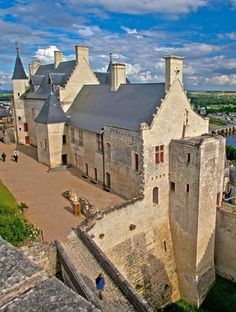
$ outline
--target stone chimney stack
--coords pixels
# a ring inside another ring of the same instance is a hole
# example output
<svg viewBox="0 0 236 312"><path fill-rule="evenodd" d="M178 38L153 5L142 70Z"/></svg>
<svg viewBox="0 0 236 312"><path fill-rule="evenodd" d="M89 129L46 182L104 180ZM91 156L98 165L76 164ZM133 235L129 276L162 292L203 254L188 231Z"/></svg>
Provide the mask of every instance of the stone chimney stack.
<svg viewBox="0 0 236 312"><path fill-rule="evenodd" d="M112 64L111 69L111 91L117 91L121 84L126 84L126 65L124 64Z"/></svg>
<svg viewBox="0 0 236 312"><path fill-rule="evenodd" d="M29 73L30 75L34 75L39 67L41 63L40 64L40 60L36 59L34 60L33 60L32 64L29 64Z"/></svg>
<svg viewBox="0 0 236 312"><path fill-rule="evenodd" d="M171 56L173 55L165 57L165 90L168 91L172 83L176 77L177 76L181 83L182 85L183 75L183 62L184 58L183 57L175 56Z"/></svg>
<svg viewBox="0 0 236 312"><path fill-rule="evenodd" d="M54 68L57 68L59 64L63 61L63 52L59 51L54 51Z"/></svg>
<svg viewBox="0 0 236 312"><path fill-rule="evenodd" d="M75 46L76 62L77 64L81 58L84 58L89 65L89 48L85 46Z"/></svg>

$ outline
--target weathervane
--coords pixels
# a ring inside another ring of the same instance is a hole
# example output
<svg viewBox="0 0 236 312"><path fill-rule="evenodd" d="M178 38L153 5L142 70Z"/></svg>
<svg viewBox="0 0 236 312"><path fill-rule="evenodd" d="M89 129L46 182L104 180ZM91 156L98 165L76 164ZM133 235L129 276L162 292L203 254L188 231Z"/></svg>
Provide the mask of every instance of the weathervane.
<svg viewBox="0 0 236 312"><path fill-rule="evenodd" d="M16 49L17 53L18 56L19 53L19 48L17 42L15 42Z"/></svg>

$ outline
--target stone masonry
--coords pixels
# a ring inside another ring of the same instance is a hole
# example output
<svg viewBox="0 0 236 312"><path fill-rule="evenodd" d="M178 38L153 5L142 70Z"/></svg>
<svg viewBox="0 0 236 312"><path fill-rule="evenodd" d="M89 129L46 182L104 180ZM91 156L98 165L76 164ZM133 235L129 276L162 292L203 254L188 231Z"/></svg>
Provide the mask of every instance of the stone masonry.
<svg viewBox="0 0 236 312"><path fill-rule="evenodd" d="M29 260L17 249L6 242L0 237L0 309L1 312L5 312L9 311L13 312L34 311L43 312L47 311L82 312L100 312L93 305L67 287L62 282L55 278L49 278L44 270Z"/></svg>

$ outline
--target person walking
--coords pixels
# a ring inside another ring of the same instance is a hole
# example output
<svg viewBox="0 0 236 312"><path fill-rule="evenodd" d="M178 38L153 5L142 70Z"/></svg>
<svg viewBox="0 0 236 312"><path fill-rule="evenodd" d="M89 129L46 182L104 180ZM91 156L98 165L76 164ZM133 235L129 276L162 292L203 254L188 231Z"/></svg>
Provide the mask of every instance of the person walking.
<svg viewBox="0 0 236 312"><path fill-rule="evenodd" d="M103 299L103 295L102 293L104 289L105 285L105 280L102 273L100 273L96 279L95 282L96 286L96 290L97 289L99 294L99 298L102 300Z"/></svg>
<svg viewBox="0 0 236 312"><path fill-rule="evenodd" d="M2 159L4 163L6 159L6 155L7 156L5 152L2 153Z"/></svg>
<svg viewBox="0 0 236 312"><path fill-rule="evenodd" d="M13 157L16 163L17 161L18 163L19 151L17 150L15 150L13 156Z"/></svg>

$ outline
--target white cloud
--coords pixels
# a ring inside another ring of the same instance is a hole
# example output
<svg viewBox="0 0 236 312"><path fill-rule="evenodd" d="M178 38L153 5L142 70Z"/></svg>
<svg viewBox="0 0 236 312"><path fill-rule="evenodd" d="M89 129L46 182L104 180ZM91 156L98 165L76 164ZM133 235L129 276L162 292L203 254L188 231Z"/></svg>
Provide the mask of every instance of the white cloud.
<svg viewBox="0 0 236 312"><path fill-rule="evenodd" d="M54 51L58 51L59 50L56 46L52 45L46 48L39 48L35 53L35 58L39 59L42 63L50 63L54 61Z"/></svg>
<svg viewBox="0 0 236 312"><path fill-rule="evenodd" d="M236 40L236 32L232 32L228 33L220 34L218 37L221 39L225 39L226 38L227 39Z"/></svg>
<svg viewBox="0 0 236 312"><path fill-rule="evenodd" d="M99 34L101 31L99 27L97 26L88 26L73 24L73 25L76 29L78 34L82 36L83 37L90 37L94 35Z"/></svg>
<svg viewBox="0 0 236 312"><path fill-rule="evenodd" d="M132 34L130 35L134 34L137 34L138 33L136 29L131 29L127 27L123 26L120 28L123 30L129 35Z"/></svg>
<svg viewBox="0 0 236 312"><path fill-rule="evenodd" d="M205 79L206 83L219 86L225 86L227 88L229 86L236 86L236 74L232 74L228 75L216 75L212 77L208 78Z"/></svg>
<svg viewBox="0 0 236 312"><path fill-rule="evenodd" d="M203 6L207 5L208 1L206 0L164 0L117 0L113 1L109 0L70 0L69 2L72 4L81 5L81 4L93 6L102 6L105 10L113 12L135 14L158 13L184 14L189 12L194 11Z"/></svg>

